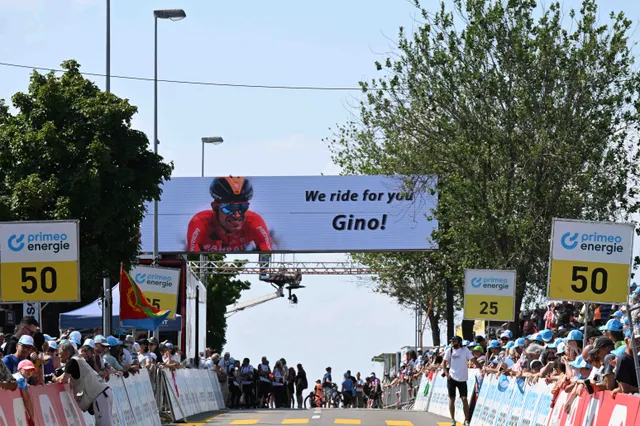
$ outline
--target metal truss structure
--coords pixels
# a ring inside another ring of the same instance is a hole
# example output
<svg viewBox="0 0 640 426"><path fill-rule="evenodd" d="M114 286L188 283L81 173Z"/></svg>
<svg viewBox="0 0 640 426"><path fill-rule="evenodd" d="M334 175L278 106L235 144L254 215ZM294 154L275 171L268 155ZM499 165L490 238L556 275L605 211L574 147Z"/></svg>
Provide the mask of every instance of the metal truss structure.
<svg viewBox="0 0 640 426"><path fill-rule="evenodd" d="M237 274L257 274L266 276L273 275L295 275L299 274L306 275L373 275L384 270L377 270L355 262L346 261L340 262L322 262L274 261L250 261L246 260L212 261L207 260L205 261L189 261L189 268L196 273L213 274L224 274L228 275Z"/></svg>

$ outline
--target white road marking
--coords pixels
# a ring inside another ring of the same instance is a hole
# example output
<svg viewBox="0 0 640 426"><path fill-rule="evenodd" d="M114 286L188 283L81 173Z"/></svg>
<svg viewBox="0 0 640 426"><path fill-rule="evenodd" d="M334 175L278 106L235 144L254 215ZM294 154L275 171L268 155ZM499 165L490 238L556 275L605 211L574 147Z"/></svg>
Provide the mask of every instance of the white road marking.
<svg viewBox="0 0 640 426"><path fill-rule="evenodd" d="M320 415L315 415L311 417L313 418L311 419L320 419Z"/></svg>

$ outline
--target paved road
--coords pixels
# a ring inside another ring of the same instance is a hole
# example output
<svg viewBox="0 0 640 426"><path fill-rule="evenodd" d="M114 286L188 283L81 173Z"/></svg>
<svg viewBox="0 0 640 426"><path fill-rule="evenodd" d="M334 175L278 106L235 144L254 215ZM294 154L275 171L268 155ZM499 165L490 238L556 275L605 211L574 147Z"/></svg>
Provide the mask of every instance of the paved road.
<svg viewBox="0 0 640 426"><path fill-rule="evenodd" d="M346 425L387 426L450 426L450 420L429 413L398 410L335 409L316 409L314 410L233 410L210 418L194 419L188 419L191 423L183 424L183 426L198 426L209 425L213 426L242 425L256 425L260 426L267 425L299 425L306 424L314 426Z"/></svg>

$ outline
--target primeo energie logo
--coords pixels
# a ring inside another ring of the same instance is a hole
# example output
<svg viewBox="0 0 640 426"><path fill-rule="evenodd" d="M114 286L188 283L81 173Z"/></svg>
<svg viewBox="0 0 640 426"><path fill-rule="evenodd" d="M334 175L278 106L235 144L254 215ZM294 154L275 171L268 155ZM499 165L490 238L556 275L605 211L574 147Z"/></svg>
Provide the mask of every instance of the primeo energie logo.
<svg viewBox="0 0 640 426"><path fill-rule="evenodd" d="M8 238L7 245L11 251L18 252L25 250L31 252L45 252L49 251L54 253L58 253L61 251L70 249L70 245L67 241L68 237L66 233L50 233L38 232L40 233L26 234L13 234Z"/></svg>
<svg viewBox="0 0 640 426"><path fill-rule="evenodd" d="M487 289L497 289L501 291L504 290L508 290L510 287L506 278L488 277L483 278L481 277L476 277L471 279L471 283L472 287L477 288L481 287Z"/></svg>
<svg viewBox="0 0 640 426"><path fill-rule="evenodd" d="M135 281L139 284L146 284L152 286L156 286L164 288L169 287L173 285L171 276L167 276L156 274L148 274L138 273L135 277Z"/></svg>
<svg viewBox="0 0 640 426"><path fill-rule="evenodd" d="M622 253L624 249L622 242L622 237L618 235L614 235L600 234L596 232L590 233L576 233L568 232L563 234L560 241L563 248L567 250L573 250L579 247L581 250L586 251L603 252L609 255L616 253Z"/></svg>

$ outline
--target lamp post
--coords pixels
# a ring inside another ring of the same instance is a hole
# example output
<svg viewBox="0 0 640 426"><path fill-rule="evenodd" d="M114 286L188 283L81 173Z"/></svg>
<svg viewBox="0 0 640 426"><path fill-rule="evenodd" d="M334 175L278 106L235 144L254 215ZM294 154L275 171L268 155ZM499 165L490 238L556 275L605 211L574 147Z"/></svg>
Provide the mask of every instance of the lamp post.
<svg viewBox="0 0 640 426"><path fill-rule="evenodd" d="M197 285L195 294L196 298L195 307L196 305L195 322L196 335L195 342L195 356L194 363L197 369L200 365L199 348L199 312L200 305L199 300L199 288ZM204 154L205 144L209 144L218 145L224 142L223 138L218 136L214 136L212 137L202 137L201 140L202 147L201 164L201 176L204 177L205 165ZM207 258L207 254L201 254L200 259L201 275L200 279L204 286L206 287L207 276L204 268Z"/></svg>
<svg viewBox="0 0 640 426"><path fill-rule="evenodd" d="M169 19L175 21L183 19L187 16L183 9L162 9L153 11L154 17L154 130L153 139L154 153L158 155L158 67L158 19ZM153 220L153 264L157 262L159 257L158 236L158 202L154 199ZM159 338L159 328L153 332L154 337Z"/></svg>
<svg viewBox="0 0 640 426"><path fill-rule="evenodd" d="M204 154L205 144L210 143L208 144L218 145L224 142L223 138L218 136L213 136L215 137L203 137L201 138L202 146L202 150L201 161L202 165L201 170L201 176L204 177L205 163L204 158Z"/></svg>
<svg viewBox="0 0 640 426"><path fill-rule="evenodd" d="M154 153L158 154L158 89L157 91L158 83L158 19L168 19L176 21L186 18L186 12L182 9L163 9L161 10L154 10L154 95L154 138L153 142L154 148ZM153 261L156 262L158 258L158 204L157 200L154 200L154 204L153 223L154 227L153 236Z"/></svg>

